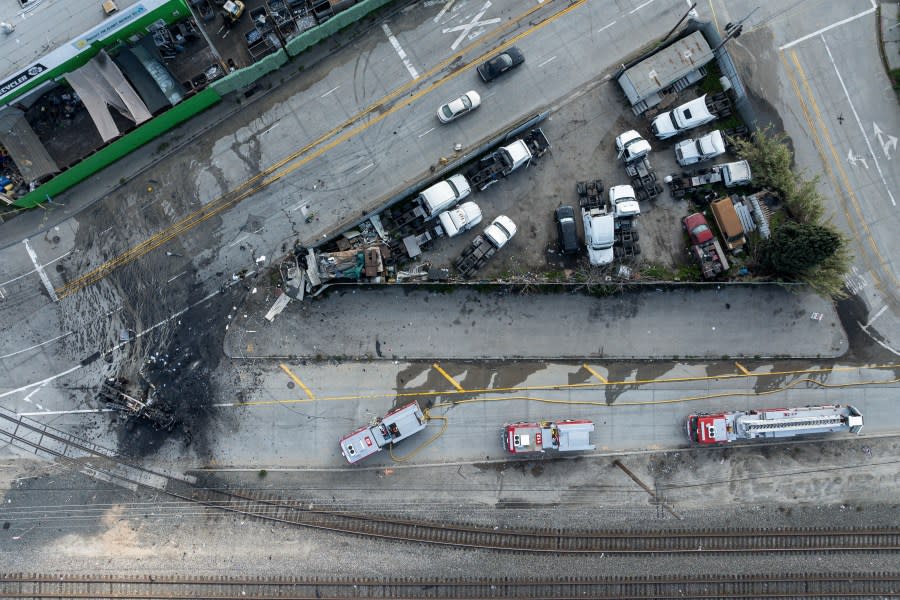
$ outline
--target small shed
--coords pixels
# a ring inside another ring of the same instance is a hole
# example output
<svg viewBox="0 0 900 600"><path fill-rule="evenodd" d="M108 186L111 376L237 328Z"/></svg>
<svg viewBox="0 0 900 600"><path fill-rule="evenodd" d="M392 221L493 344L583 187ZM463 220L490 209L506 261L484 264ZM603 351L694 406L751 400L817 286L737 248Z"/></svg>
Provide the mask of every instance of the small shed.
<svg viewBox="0 0 900 600"><path fill-rule="evenodd" d="M714 59L714 54L707 41L700 31L696 31L651 54L621 70L617 80L636 113L641 113L661 102L660 92L670 87L675 87L677 91L699 80L702 76L701 68Z"/></svg>

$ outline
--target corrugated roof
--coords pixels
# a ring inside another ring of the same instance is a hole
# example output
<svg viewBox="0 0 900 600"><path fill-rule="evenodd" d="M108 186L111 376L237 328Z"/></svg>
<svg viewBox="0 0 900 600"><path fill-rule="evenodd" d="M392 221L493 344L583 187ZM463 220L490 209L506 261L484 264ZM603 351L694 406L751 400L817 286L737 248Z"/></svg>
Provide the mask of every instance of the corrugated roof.
<svg viewBox="0 0 900 600"><path fill-rule="evenodd" d="M0 79L4 80L52 51L76 38L81 34L98 25L108 18L101 7L101 0L30 0L23 9L18 0L0 0L0 21L15 25L15 31L9 34L0 34ZM114 0L120 13L141 0Z"/></svg>
<svg viewBox="0 0 900 600"><path fill-rule="evenodd" d="M714 56L712 50L701 32L697 31L654 54L626 70L618 80L631 104L636 104L677 81L691 72L710 62Z"/></svg>

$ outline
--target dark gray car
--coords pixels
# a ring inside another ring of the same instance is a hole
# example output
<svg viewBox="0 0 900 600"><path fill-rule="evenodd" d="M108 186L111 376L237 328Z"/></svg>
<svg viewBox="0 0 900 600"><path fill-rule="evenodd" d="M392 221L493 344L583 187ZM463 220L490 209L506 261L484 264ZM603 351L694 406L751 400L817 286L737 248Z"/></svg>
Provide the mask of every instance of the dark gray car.
<svg viewBox="0 0 900 600"><path fill-rule="evenodd" d="M558 231L558 243L559 249L562 254L576 254L579 250L579 245L577 233L575 214L574 209L570 206L564 205L557 208L555 212L555 218Z"/></svg>
<svg viewBox="0 0 900 600"><path fill-rule="evenodd" d="M488 60L477 67L477 71L484 82L489 82L498 77L504 73L517 67L523 63L525 59L523 54L517 47L510 47L505 51Z"/></svg>

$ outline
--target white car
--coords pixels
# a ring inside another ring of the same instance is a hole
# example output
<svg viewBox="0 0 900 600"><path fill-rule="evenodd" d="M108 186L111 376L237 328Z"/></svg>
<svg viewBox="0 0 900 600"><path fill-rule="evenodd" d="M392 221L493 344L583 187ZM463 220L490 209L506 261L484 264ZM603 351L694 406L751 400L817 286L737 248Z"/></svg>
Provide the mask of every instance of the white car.
<svg viewBox="0 0 900 600"><path fill-rule="evenodd" d="M448 123L465 114L474 110L480 106L481 102L480 95L474 91L469 91L463 95L441 106L437 112L438 119L443 123Z"/></svg>

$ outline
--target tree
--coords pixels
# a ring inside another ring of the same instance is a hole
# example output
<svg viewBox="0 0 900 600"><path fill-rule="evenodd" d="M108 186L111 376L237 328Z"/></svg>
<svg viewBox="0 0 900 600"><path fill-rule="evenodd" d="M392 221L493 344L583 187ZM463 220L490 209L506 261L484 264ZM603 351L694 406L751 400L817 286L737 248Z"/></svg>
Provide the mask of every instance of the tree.
<svg viewBox="0 0 900 600"><path fill-rule="evenodd" d="M748 161L751 167L754 184L774 189L780 193L788 210L796 220L806 223L819 223L824 213L822 197L817 190L818 177L807 180L792 170L793 155L788 145L788 139L785 133L773 133L770 125L769 127L755 131L749 140L741 139L732 140L739 157Z"/></svg>
<svg viewBox="0 0 900 600"><path fill-rule="evenodd" d="M836 254L843 246L842 236L831 228L810 223L799 223L788 220L776 229L764 245L762 255L762 264L778 275L792 279L802 279L810 272Z"/></svg>

